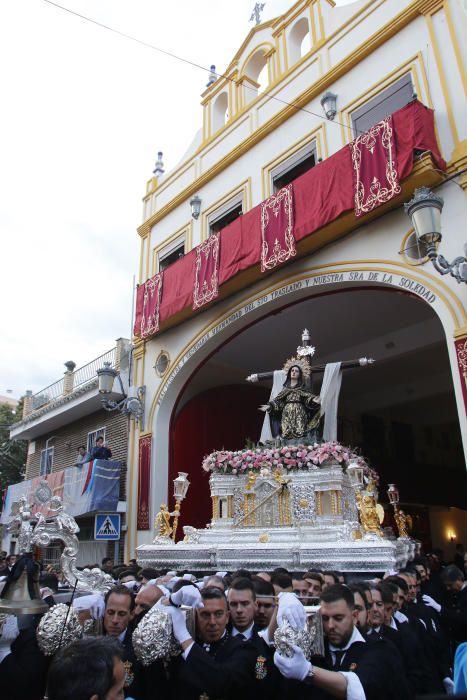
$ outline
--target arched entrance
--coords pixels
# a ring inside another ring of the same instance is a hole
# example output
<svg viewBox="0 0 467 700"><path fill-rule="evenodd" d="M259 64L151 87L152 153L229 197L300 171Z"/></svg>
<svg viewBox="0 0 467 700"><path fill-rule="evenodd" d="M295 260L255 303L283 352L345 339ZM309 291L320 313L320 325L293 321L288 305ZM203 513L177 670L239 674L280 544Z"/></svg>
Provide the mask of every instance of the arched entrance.
<svg viewBox="0 0 467 700"><path fill-rule="evenodd" d="M203 455L220 448L242 449L246 437L258 439L260 422L256 413L257 407L269 394L270 384L250 386L244 381L247 374L280 368L286 358L294 354L303 328L308 327L316 349L315 360L320 363L370 356L377 361L372 367L347 371L344 376L339 407L338 437L341 442L358 447L380 473L383 492L388 482L397 482L404 503L465 507L465 467L445 335L441 322L429 304L407 292L375 286L338 290L280 305L243 330L209 357L194 373L180 395L172 415L170 433L169 484L179 471L188 471L194 487L183 508L183 523L202 526L211 518L207 476L200 471ZM421 510L418 536L427 539ZM320 377L315 377L314 390L319 391Z"/></svg>

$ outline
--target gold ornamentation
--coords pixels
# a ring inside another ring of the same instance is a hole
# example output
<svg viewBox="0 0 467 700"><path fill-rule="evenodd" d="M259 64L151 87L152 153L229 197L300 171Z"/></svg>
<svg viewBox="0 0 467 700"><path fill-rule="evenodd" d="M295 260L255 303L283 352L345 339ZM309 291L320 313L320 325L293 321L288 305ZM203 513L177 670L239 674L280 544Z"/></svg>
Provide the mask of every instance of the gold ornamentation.
<svg viewBox="0 0 467 700"><path fill-rule="evenodd" d="M259 542L263 543L267 543L269 540L269 535L266 533L264 533L260 535L258 539L259 539Z"/></svg>
<svg viewBox="0 0 467 700"><path fill-rule="evenodd" d="M331 508L331 515L342 515L341 496L341 492L338 490L330 490Z"/></svg>
<svg viewBox="0 0 467 700"><path fill-rule="evenodd" d="M158 532L159 536L167 538L171 536L173 530L170 523L170 514L166 504L161 504L160 510L155 519L155 528Z"/></svg>
<svg viewBox="0 0 467 700"><path fill-rule="evenodd" d="M196 247L195 276L195 281L193 295L193 309L196 309L210 302L218 296L218 275L219 253L219 232L210 235L208 239ZM214 267L210 280L210 289L206 278L203 282L201 289L199 283L199 275L203 258L205 262L206 266L210 257L213 259Z"/></svg>
<svg viewBox="0 0 467 700"><path fill-rule="evenodd" d="M213 496L212 497L212 518L214 519L218 519L220 515L219 506L219 496L215 495Z"/></svg>
<svg viewBox="0 0 467 700"><path fill-rule="evenodd" d="M287 374L290 368L294 366L298 366L301 370L304 377L306 378L310 377L311 373L310 365L309 364L304 357L296 356L291 358L287 359L283 367L284 374Z"/></svg>
<svg viewBox="0 0 467 700"><path fill-rule="evenodd" d="M382 524L384 520L385 516L385 514L383 506L379 503L377 503L376 506L376 510L380 524Z"/></svg>
<svg viewBox="0 0 467 700"><path fill-rule="evenodd" d="M245 487L247 491L251 491L254 487L257 479L257 473L250 471L248 474L248 479Z"/></svg>
<svg viewBox="0 0 467 700"><path fill-rule="evenodd" d="M271 269L285 262L296 255L296 251L295 240L293 230L294 223L293 218L292 185L290 184L281 189L262 203L261 208L261 234L262 238L261 255L261 272ZM279 210L283 206L287 219L286 229L283 233L285 247L283 248L280 241L276 238L271 251L269 249L269 245L266 239L265 234L271 215L277 218L279 214Z"/></svg>
<svg viewBox="0 0 467 700"><path fill-rule="evenodd" d="M233 518L234 516L234 507L233 496L228 494L227 499L227 517L229 518Z"/></svg>
<svg viewBox="0 0 467 700"><path fill-rule="evenodd" d="M353 540L363 539L362 538L362 534L360 530L353 530L351 534L352 541Z"/></svg>
<svg viewBox="0 0 467 700"><path fill-rule="evenodd" d="M369 129L366 133L360 135L349 144L351 151L352 162L355 175L355 216L357 217L369 212L381 204L388 201L397 194L401 192L396 165L393 140L392 118L389 116ZM362 157L362 148L365 148L373 155L376 144L379 137L386 156L386 164L385 173L388 186L383 186L376 176L374 176L368 192L365 192L365 188L360 178L360 173Z"/></svg>
<svg viewBox="0 0 467 700"><path fill-rule="evenodd" d="M322 492L320 491L316 491L315 495L316 505L316 511L317 515L321 516L323 515L322 496Z"/></svg>
<svg viewBox="0 0 467 700"><path fill-rule="evenodd" d="M382 536L381 528L377 510L377 505L375 495L366 491L361 492L357 492L356 497L357 507L359 511L360 522L365 532L375 534Z"/></svg>
<svg viewBox="0 0 467 700"><path fill-rule="evenodd" d="M394 518L396 522L398 529L399 537L404 538L409 538L409 530L412 529L412 519L410 515L406 515L402 509L399 509L396 504L394 507Z"/></svg>
<svg viewBox="0 0 467 700"><path fill-rule="evenodd" d="M300 499L298 504L300 508L304 508L302 509L308 508L309 504L309 502L308 500L303 498L304 499Z"/></svg>

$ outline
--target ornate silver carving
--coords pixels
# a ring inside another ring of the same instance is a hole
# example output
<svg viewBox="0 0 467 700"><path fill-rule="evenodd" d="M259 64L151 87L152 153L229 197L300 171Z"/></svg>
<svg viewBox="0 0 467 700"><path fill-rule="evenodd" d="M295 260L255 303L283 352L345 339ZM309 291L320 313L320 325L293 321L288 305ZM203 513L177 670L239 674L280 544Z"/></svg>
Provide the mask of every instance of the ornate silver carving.
<svg viewBox="0 0 467 700"><path fill-rule="evenodd" d="M198 529L192 526L183 526L184 537L183 542L197 544L199 541L200 535Z"/></svg>
<svg viewBox="0 0 467 700"><path fill-rule="evenodd" d="M60 561L63 574L72 587L76 586L77 590L105 592L113 586L113 578L99 569L79 571L76 566L76 559L79 547L77 535L79 528L74 518L65 512L61 499L57 496L53 496L52 492L46 481L42 480L32 497L34 503L39 506L48 508L49 514L46 518L40 511L33 514L26 496L21 496L19 500L13 503L10 515L12 519L7 526L8 531L18 535L19 554L31 552L34 546L47 547L54 541L59 540L65 545ZM37 521L35 525L31 523L33 519Z"/></svg>
<svg viewBox="0 0 467 700"><path fill-rule="evenodd" d="M286 619L276 630L274 636L274 640L276 648L281 655L287 657L292 657L294 653L292 645L300 646L306 658L310 660L315 633L314 628L309 629L308 627L302 630L298 630L290 625Z"/></svg>
<svg viewBox="0 0 467 700"><path fill-rule="evenodd" d="M304 522L314 523L316 514L315 505L315 499L314 486L311 484L294 484L292 491L293 522L296 524Z"/></svg>
<svg viewBox="0 0 467 700"><path fill-rule="evenodd" d="M170 615L159 607L153 607L143 618L134 631L132 637L133 648L137 657L144 666L148 666L156 660L169 657L174 648L172 630L172 623Z"/></svg>
<svg viewBox="0 0 467 700"><path fill-rule="evenodd" d="M38 645L44 655L50 656L56 653L61 646L66 646L72 642L81 638L83 634L83 629L79 622L77 613L73 608L62 603L52 606L50 609L41 619L37 628L36 634Z"/></svg>

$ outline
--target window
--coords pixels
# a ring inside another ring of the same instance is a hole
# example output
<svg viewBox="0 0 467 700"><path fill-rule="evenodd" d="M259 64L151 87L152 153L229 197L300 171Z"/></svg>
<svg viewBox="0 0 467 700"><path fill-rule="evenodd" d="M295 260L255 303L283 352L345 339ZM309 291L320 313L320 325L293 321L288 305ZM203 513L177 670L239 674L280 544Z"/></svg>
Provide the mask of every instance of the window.
<svg viewBox="0 0 467 700"><path fill-rule="evenodd" d="M189 249L188 228L184 227L182 231L178 231L169 239L154 249L153 266L154 274L162 271L181 258L182 258Z"/></svg>
<svg viewBox="0 0 467 700"><path fill-rule="evenodd" d="M102 427L93 432L89 432L87 438L87 445L86 450L90 453L95 445L98 437L103 437L105 442L106 428Z"/></svg>
<svg viewBox="0 0 467 700"><path fill-rule="evenodd" d="M400 78L396 81L352 113L351 116L354 135L355 136L366 131L374 125L395 111L403 107L413 99L414 93L412 82L411 74L409 73Z"/></svg>
<svg viewBox="0 0 467 700"><path fill-rule="evenodd" d="M54 446L41 450L40 471L40 475L43 476L50 474L53 468Z"/></svg>
<svg viewBox="0 0 467 700"><path fill-rule="evenodd" d="M290 156L274 168L270 173L272 187L272 191L276 192L315 166L317 161L316 143L314 140Z"/></svg>
<svg viewBox="0 0 467 700"><path fill-rule="evenodd" d="M171 252L159 257L159 272L164 270L170 265L175 262L179 259L183 257L185 253L185 247L184 243L176 248Z"/></svg>
<svg viewBox="0 0 467 700"><path fill-rule="evenodd" d="M208 218L208 223L209 235L216 233L243 214L243 192L240 195L230 200L213 212Z"/></svg>

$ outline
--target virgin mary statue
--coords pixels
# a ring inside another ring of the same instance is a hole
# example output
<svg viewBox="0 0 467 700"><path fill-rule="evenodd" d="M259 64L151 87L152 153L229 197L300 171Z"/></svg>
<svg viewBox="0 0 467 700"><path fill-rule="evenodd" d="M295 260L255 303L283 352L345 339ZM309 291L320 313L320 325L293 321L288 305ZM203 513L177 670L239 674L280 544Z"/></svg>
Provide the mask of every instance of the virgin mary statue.
<svg viewBox="0 0 467 700"><path fill-rule="evenodd" d="M320 398L312 393L307 387L305 379L310 376L310 367L306 360L300 357L292 357L285 363L282 374L285 378L282 389L266 404L259 407L261 411L269 413L272 437L280 437L283 441L288 443L308 441L316 441L319 422L321 417L320 404Z"/></svg>

